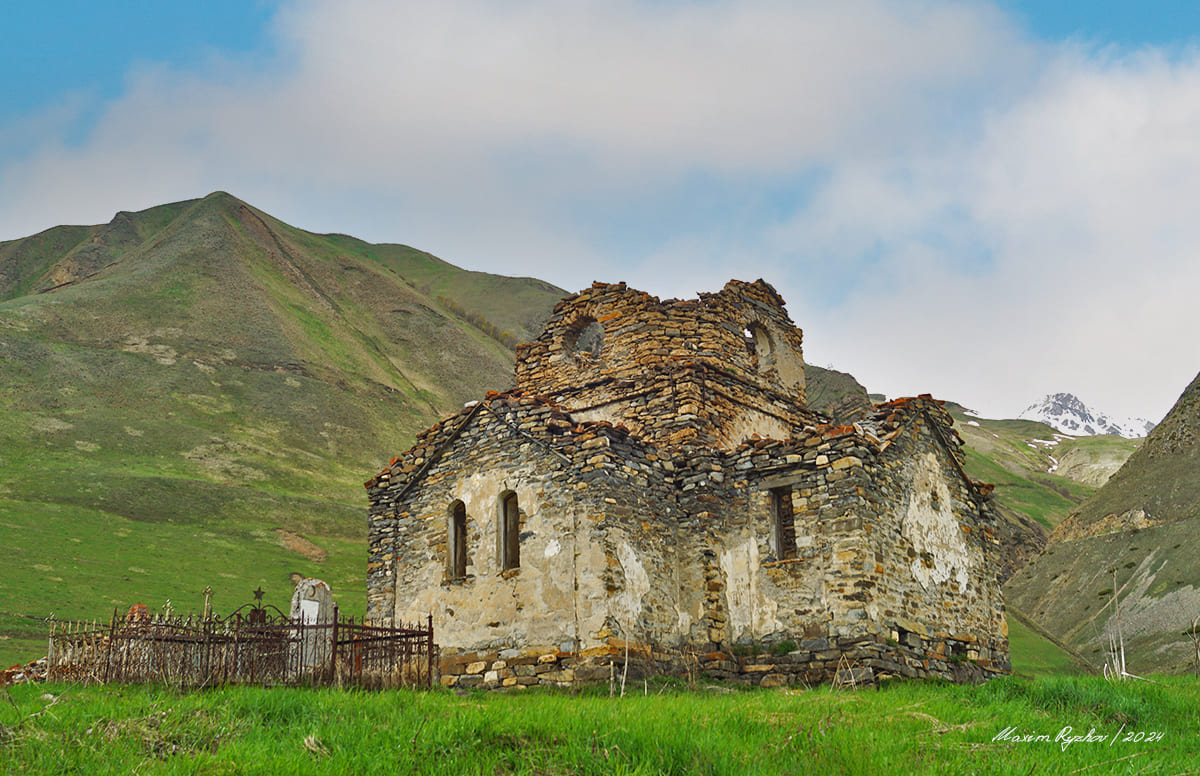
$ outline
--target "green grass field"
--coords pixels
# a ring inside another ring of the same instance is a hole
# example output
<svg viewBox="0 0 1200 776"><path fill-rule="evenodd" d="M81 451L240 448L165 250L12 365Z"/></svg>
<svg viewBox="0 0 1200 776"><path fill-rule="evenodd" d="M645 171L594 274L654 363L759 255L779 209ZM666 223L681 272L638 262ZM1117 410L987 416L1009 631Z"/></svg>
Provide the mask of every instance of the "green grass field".
<svg viewBox="0 0 1200 776"><path fill-rule="evenodd" d="M981 686L893 681L876 690L844 691L829 689L749 690L655 682L623 697L609 697L606 687L587 691L456 694L442 690L369 693L335 689L228 688L186 693L158 686L114 687L15 686L0 706L0 772L31 774L328 774L677 774L994 774L1197 773L1200 682L1193 677L1114 684L1098 678L1069 677L1043 680L1000 679Z"/></svg>
<svg viewBox="0 0 1200 776"><path fill-rule="evenodd" d="M0 666L23 663L46 654L47 623L9 614L107 621L115 609L122 613L134 603L144 603L157 612L169 602L180 612L201 612L204 587L212 587L214 610L223 615L253 600L252 591L261 586L265 593L264 602L288 611L293 586L290 575L314 576L328 581L343 612L360 618L366 609L363 576L365 552L361 537L317 536L327 554L320 562L288 548L279 533L268 525L229 520L212 520L201 523L144 522L77 507L0 501L0 530L10 537L0 556L9 576L0 613Z"/></svg>
<svg viewBox="0 0 1200 776"><path fill-rule="evenodd" d="M1050 638L1044 631L1022 614L1009 606L1007 612L1012 669L1015 677L1030 679L1092 674L1094 670L1086 661L1072 654Z"/></svg>

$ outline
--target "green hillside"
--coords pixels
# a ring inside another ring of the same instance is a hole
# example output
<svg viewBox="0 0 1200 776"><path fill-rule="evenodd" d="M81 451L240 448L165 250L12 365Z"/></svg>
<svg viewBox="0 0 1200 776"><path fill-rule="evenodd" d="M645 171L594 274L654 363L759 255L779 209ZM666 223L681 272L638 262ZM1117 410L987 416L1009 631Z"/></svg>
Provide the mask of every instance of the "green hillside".
<svg viewBox="0 0 1200 776"><path fill-rule="evenodd" d="M1094 497L1080 507L1078 519L1082 525L1137 509L1143 510L1152 522L1173 522L1200 517L1200 456L1200 376L1196 377L1187 387L1163 421L1150 434L1145 445L1131 456L1125 464Z"/></svg>
<svg viewBox="0 0 1200 776"><path fill-rule="evenodd" d="M1086 675L1099 673L1093 663L1072 650L1019 610L1011 606L1006 607L1013 676L1029 679L1068 675Z"/></svg>
<svg viewBox="0 0 1200 776"><path fill-rule="evenodd" d="M970 414L959 405L948 403L947 408L955 419L956 429L968 447L968 472L977 478L997 484L996 497L998 502L1036 522L1048 531L1072 512L1137 449L1139 441L1113 436L1079 437L1067 436L1040 422L1019 419L993 420Z"/></svg>
<svg viewBox="0 0 1200 776"><path fill-rule="evenodd" d="M1007 584L1008 598L1057 637L1098 664L1104 660L1120 607L1128 670L1134 672L1195 670L1195 649L1187 630L1200 610L1200 568L1195 561L1200 554L1200 441L1195 430L1200 429L1200 376L1184 392L1172 410L1110 479L1057 528L1044 552Z"/></svg>
<svg viewBox="0 0 1200 776"><path fill-rule="evenodd" d="M1063 477L1094 488L1102 486L1119 470L1137 448L1141 440L1132 440L1112 435L1102 435L1066 439L1055 448L1057 465L1056 473Z"/></svg>
<svg viewBox="0 0 1200 776"><path fill-rule="evenodd" d="M1048 533L1078 508L1137 447L1139 441L1113 437L1073 437L1062 434L1044 423L1017 419L986 419L973 414L949 401L946 406L955 419L955 428L966 444L966 470L972 477L995 484L994 503L1006 522L1001 542L1009 549L1003 575L1005 579L1035 556L1045 545Z"/></svg>
<svg viewBox="0 0 1200 776"><path fill-rule="evenodd" d="M533 337L563 292L540 281L467 272L407 246L370 244L341 235L316 235L284 224L225 193L117 216L107 226L59 227L0 247L0 560L9 572L0 581L0 612L97 618L140 601L156 608L172 597L179 608L199 608L200 590L211 585L218 608L234 609L261 584L269 602L286 609L294 573L328 579L345 611L362 613L365 540L363 481L411 443L414 433L488 389L503 389L511 381L512 343ZM0 614L0 663L19 658L41 626Z"/></svg>

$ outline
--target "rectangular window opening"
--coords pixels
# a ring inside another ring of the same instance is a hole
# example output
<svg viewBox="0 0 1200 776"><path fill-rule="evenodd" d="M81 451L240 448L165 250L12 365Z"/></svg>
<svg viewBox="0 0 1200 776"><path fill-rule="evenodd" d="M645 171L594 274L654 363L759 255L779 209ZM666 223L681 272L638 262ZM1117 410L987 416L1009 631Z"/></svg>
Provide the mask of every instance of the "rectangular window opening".
<svg viewBox="0 0 1200 776"><path fill-rule="evenodd" d="M449 540L448 545L450 557L448 563L451 578L457 580L465 579L467 567L467 538L466 511L465 506L460 500L452 505L449 523Z"/></svg>
<svg viewBox="0 0 1200 776"><path fill-rule="evenodd" d="M770 489L771 516L771 537L772 549L777 559L781 560L792 559L796 558L796 543L791 486Z"/></svg>
<svg viewBox="0 0 1200 776"><path fill-rule="evenodd" d="M520 516L518 499L515 493L510 493L502 500L502 524L501 528L502 560L502 570L508 570L519 568L520 564Z"/></svg>

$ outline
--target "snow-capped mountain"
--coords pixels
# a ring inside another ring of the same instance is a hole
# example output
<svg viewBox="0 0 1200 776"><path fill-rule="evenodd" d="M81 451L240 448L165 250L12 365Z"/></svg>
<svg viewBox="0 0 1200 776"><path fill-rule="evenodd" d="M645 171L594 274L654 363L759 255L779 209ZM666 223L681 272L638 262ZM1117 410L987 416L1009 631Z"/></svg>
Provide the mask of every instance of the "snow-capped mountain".
<svg viewBox="0 0 1200 776"><path fill-rule="evenodd" d="M1068 393L1058 393L1047 396L1024 410L1018 417L1045 423L1066 434L1075 435L1117 435L1128 438L1145 437L1155 424L1143 418L1115 418L1090 409L1077 397Z"/></svg>

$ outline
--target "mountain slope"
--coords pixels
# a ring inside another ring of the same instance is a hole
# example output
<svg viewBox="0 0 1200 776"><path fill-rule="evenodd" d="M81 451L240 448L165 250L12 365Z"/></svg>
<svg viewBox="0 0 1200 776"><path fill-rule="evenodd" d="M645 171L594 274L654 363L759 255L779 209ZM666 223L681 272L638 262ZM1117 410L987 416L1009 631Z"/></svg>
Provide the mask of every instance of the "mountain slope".
<svg viewBox="0 0 1200 776"><path fill-rule="evenodd" d="M230 610L260 584L273 604L287 608L292 572L329 579L346 611L362 610L362 479L410 444L413 434L487 389L504 389L511 379L512 351L500 339L530 339L564 292L540 281L467 272L404 245L373 245L341 235L315 235L285 224L220 191L201 199L117 215L108 225L54 228L28 239L0 243L0 561L11 572L0 579L1 608L42 615L103 616L95 607L159 604L168 596L195 595L208 584Z"/></svg>
<svg viewBox="0 0 1200 776"><path fill-rule="evenodd" d="M1174 522L1200 516L1200 449L1200 375L1185 390L1165 418L1150 434L1144 443L1098 493L1081 507L1073 523L1082 529L1130 511L1142 511L1150 523Z"/></svg>
<svg viewBox="0 0 1200 776"><path fill-rule="evenodd" d="M1026 408L1018 417L1044 423L1063 433L1083 436L1116 435L1128 438L1139 438L1145 436L1155 424L1143 418L1131 418L1117 419L1091 409L1075 396L1068 393L1058 393L1045 396L1042 400Z"/></svg>
<svg viewBox="0 0 1200 776"><path fill-rule="evenodd" d="M806 382L806 393L808 406L831 417L836 423L849 424L871 411L875 403L869 397L865 388L849 373L819 367L806 363L804 367Z"/></svg>
<svg viewBox="0 0 1200 776"><path fill-rule="evenodd" d="M1190 639L1183 632L1200 611L1200 569L1194 561L1200 553L1200 375L1185 390L1171 411L1113 476L1052 534L1047 550L1010 582L1006 592L1029 615L1079 651L1102 659L1108 631L1115 625L1115 599L1119 599L1130 671L1183 670L1194 653Z"/></svg>

